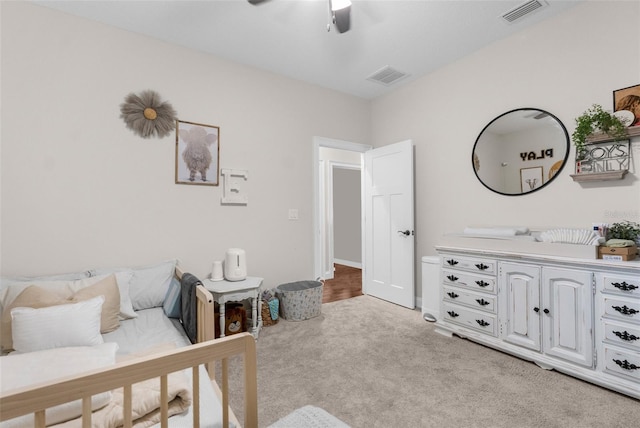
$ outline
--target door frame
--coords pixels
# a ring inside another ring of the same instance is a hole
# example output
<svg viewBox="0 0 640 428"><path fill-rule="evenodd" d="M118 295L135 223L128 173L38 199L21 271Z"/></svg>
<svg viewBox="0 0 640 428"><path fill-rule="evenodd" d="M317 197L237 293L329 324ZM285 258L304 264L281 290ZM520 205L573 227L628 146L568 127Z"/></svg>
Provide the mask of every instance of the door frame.
<svg viewBox="0 0 640 428"><path fill-rule="evenodd" d="M314 278L320 278L323 276L322 255L323 251L322 226L326 220L322 204L320 202L320 194L324 189L324 180L320 181L320 159L319 152L321 147L337 149L363 153L374 148L370 145L367 145L323 137L314 136L312 143L313 147L312 154L313 188L312 196L313 216L314 270ZM361 223L363 229L361 249L363 269L364 269L364 219L363 217ZM364 178L361 168L361 183ZM361 206L363 195L361 184ZM364 210L362 210L362 216L364 217ZM363 273L363 286L364 284L364 271Z"/></svg>

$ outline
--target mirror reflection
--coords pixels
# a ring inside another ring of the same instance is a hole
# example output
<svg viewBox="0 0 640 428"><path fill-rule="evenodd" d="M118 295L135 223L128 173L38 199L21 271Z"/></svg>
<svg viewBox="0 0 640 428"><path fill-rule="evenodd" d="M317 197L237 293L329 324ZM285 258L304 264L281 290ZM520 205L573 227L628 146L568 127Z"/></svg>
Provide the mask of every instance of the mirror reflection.
<svg viewBox="0 0 640 428"><path fill-rule="evenodd" d="M570 148L569 136L566 129L560 120L550 113L543 110L531 108L523 108L507 112L495 118L480 133L475 143L472 155L473 167L476 175L483 185L495 192L506 195L520 195L536 191L548 185L557 175L566 163Z"/></svg>

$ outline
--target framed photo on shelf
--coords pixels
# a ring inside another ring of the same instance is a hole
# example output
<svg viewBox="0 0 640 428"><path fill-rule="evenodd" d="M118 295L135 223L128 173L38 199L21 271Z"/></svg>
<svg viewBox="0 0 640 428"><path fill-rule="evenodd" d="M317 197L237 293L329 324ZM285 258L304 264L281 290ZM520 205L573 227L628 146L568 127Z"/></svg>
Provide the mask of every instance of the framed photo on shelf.
<svg viewBox="0 0 640 428"><path fill-rule="evenodd" d="M522 193L530 192L542 186L543 182L543 166L538 166L540 167L522 168L520 169L520 173L521 189Z"/></svg>
<svg viewBox="0 0 640 428"><path fill-rule="evenodd" d="M219 127L178 120L176 128L176 145L175 178L175 184L189 184L219 186Z"/></svg>
<svg viewBox="0 0 640 428"><path fill-rule="evenodd" d="M629 126L640 126L640 84L616 90L613 91L613 99L614 113L620 111L625 110L630 112L629 117L632 121ZM633 118L631 118L631 114L633 114Z"/></svg>

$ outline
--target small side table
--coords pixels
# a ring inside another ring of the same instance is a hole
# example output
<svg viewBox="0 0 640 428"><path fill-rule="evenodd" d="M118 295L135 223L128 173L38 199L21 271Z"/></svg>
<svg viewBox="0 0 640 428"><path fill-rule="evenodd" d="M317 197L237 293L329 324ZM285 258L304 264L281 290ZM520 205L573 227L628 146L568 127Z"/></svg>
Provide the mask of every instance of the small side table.
<svg viewBox="0 0 640 428"><path fill-rule="evenodd" d="M238 302L247 299L251 299L252 311L252 327L251 334L257 339L263 323L261 313L258 309L261 297L260 289L263 279L258 277L246 277L246 279L241 281L230 281L226 280L214 281L206 278L203 282L205 288L212 293L215 302L219 303L220 311L220 337L225 337L225 302Z"/></svg>

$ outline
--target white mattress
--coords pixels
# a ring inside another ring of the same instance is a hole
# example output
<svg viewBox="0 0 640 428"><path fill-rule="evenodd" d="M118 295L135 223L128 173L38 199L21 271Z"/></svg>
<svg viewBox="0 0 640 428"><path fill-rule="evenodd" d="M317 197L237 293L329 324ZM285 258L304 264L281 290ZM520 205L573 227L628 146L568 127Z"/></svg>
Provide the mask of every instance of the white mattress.
<svg viewBox="0 0 640 428"><path fill-rule="evenodd" d="M176 348L191 345L178 319L167 318L162 307L158 307L144 310L136 311L139 317L120 321L120 327L109 333L103 334L103 338L105 342L115 342L119 345L118 354L123 355L143 351L161 344L170 342L175 344Z"/></svg>
<svg viewBox="0 0 640 428"><path fill-rule="evenodd" d="M138 317L120 322L120 327L114 331L103 335L105 342L115 342L119 344L118 354L123 355L140 352L150 348L170 342L179 347L189 346L190 342L178 320L166 317L162 307L137 311ZM209 379L208 374L204 366L200 366L200 417L201 427L213 428L222 426L222 410L219 399ZM188 412L169 418L170 427L179 428L193 428L191 406ZM192 370L188 369L185 371L191 383Z"/></svg>

